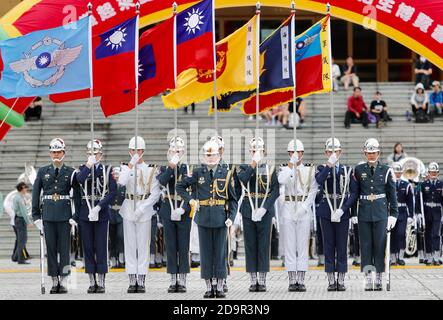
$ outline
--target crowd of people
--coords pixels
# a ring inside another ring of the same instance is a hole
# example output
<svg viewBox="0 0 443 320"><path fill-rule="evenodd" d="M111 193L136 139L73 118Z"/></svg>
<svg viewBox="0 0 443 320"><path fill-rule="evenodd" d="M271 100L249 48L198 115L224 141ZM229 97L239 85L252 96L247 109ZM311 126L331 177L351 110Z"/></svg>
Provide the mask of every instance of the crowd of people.
<svg viewBox="0 0 443 320"><path fill-rule="evenodd" d="M75 258L82 259L85 272L91 281L87 293L105 293L105 277L109 267L125 267L129 280L128 293L144 293L148 268L165 266L171 280L168 292L186 292L186 279L191 267L200 266L201 276L206 285L205 298L226 297L227 279L242 233L245 249L246 270L251 280L249 291L262 292L267 290L266 281L270 268L270 257L281 257L288 274L289 292L306 292L305 276L308 271L309 247L314 234L319 266L324 266L328 281L327 291L346 291L345 280L348 269L348 253L354 258L353 265L360 266L366 277L365 291L382 290L382 275L385 270L385 251L387 232L391 231L390 264L405 265L406 227L413 224L424 237L417 237L420 263L441 265L441 228L443 197L443 184L438 178L439 168L437 163L430 163L421 181L404 179L404 161L407 156L399 142L385 165L380 162L380 145L376 139L367 139L363 151L367 160L354 167L344 165L339 161L344 151L338 139L327 139L324 149L326 164L317 166L303 161L305 149L301 140L291 141L287 145L288 163L276 168L266 162L266 147L262 138L253 138L248 145L252 161L239 165L230 165L223 159L224 139L215 135L203 147L204 159L201 165L193 166L181 162L186 151L184 141L179 137L171 138L165 166L147 164L144 160L146 145L142 137L133 137L129 142L130 162L114 168L101 162L104 151L101 141L96 140L87 144L87 162L76 169L63 164L66 148L63 139L57 138L50 142L51 164L40 168L32 188L32 221L28 214L29 194L27 185L22 182L17 185L17 194L14 199L14 227L18 239L12 259L26 264L26 227L33 224L44 235L47 250L48 272L53 282L50 294L67 293L67 278ZM374 265L375 272L367 271ZM334 189L334 181L339 182Z"/></svg>

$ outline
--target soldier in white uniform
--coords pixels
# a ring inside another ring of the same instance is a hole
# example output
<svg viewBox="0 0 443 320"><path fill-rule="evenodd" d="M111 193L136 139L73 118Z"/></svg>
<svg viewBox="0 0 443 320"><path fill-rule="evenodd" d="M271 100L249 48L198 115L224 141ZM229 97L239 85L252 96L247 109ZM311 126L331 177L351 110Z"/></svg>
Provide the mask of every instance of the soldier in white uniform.
<svg viewBox="0 0 443 320"><path fill-rule="evenodd" d="M129 164L122 166L118 181L117 183L126 187L126 194L120 210L120 214L123 218L124 236L124 246L126 263L125 268L128 275L130 284L128 289L128 293L145 293L145 278L148 270L149 262L149 253L151 226L151 218L155 213L154 206L158 201L161 194L160 185L156 177L159 172L156 166L146 164L143 159L146 146L143 138L137 136L137 148L136 145L136 136L129 141L129 153L131 157ZM137 190L134 190L135 172L136 167Z"/></svg>
<svg viewBox="0 0 443 320"><path fill-rule="evenodd" d="M285 202L282 215L283 221L282 225L283 230L285 253L285 264L289 277L289 291L306 291L306 287L304 283L305 274L308 269L308 251L312 210L318 186L315 179L315 168L313 164L303 164L302 160L304 152L304 147L301 141L297 139L295 145L293 140L290 141L287 149L290 159L288 165L282 165L278 174L278 178L280 185L285 185Z"/></svg>

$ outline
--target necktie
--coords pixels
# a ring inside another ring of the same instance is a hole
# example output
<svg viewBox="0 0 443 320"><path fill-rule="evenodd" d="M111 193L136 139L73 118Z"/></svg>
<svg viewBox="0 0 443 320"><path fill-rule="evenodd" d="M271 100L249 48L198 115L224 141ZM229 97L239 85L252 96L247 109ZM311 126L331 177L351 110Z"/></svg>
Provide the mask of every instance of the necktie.
<svg viewBox="0 0 443 320"><path fill-rule="evenodd" d="M213 171L211 168L210 173L210 178L212 182L213 179Z"/></svg>
<svg viewBox="0 0 443 320"><path fill-rule="evenodd" d="M370 168L371 172L371 175L374 175L374 168L372 165Z"/></svg>
<svg viewBox="0 0 443 320"><path fill-rule="evenodd" d="M59 172L59 168L55 168L55 176L58 176Z"/></svg>

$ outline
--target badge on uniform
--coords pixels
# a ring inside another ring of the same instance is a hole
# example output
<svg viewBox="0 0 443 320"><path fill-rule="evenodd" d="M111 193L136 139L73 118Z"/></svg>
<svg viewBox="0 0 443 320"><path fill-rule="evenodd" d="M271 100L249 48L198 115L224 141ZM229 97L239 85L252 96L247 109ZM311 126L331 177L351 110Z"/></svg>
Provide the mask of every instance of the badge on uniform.
<svg viewBox="0 0 443 320"><path fill-rule="evenodd" d="M205 182L205 178L204 177L200 177L198 183L200 184L204 184Z"/></svg>
<svg viewBox="0 0 443 320"><path fill-rule="evenodd" d="M44 177L47 181L50 177L50 174L47 173L47 175L46 173Z"/></svg>
<svg viewBox="0 0 443 320"><path fill-rule="evenodd" d="M367 179L367 173L365 172L363 172L361 176L361 178L365 179L366 177Z"/></svg>

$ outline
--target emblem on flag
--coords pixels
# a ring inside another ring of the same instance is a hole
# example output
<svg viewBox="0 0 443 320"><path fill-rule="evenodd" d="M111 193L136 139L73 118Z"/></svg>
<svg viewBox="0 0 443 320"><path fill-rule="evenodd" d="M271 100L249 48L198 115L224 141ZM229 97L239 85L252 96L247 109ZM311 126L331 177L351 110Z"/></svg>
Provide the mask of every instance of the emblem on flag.
<svg viewBox="0 0 443 320"><path fill-rule="evenodd" d="M201 12L199 8L196 9L194 8L193 7L192 12L187 12L188 16L184 18L186 22L185 22L183 26L186 27L186 30L190 35L191 31L194 35L196 32L196 30L200 30L200 25L204 25L203 19L205 18L205 17L202 10Z"/></svg>

